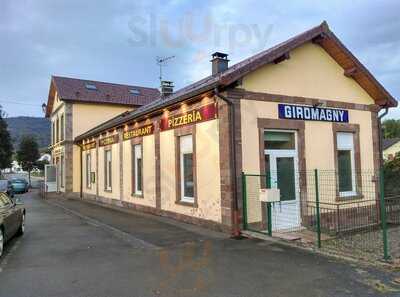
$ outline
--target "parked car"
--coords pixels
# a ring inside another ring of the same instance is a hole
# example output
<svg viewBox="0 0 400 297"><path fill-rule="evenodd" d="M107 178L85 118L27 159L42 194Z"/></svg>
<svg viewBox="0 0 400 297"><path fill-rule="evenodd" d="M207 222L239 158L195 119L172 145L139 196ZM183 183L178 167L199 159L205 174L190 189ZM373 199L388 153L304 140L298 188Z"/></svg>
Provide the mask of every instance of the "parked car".
<svg viewBox="0 0 400 297"><path fill-rule="evenodd" d="M14 193L24 193L28 191L29 187L29 183L23 178L12 178L10 180Z"/></svg>
<svg viewBox="0 0 400 297"><path fill-rule="evenodd" d="M19 200L20 199L12 200L6 193L2 192L0 194L0 258L2 255L4 250L4 246L7 241L11 239L15 235L23 235L25 228L25 209L23 205Z"/></svg>
<svg viewBox="0 0 400 297"><path fill-rule="evenodd" d="M7 193L8 196L12 198L14 197L14 191L12 186L11 181L7 180L0 180L0 192L4 192Z"/></svg>

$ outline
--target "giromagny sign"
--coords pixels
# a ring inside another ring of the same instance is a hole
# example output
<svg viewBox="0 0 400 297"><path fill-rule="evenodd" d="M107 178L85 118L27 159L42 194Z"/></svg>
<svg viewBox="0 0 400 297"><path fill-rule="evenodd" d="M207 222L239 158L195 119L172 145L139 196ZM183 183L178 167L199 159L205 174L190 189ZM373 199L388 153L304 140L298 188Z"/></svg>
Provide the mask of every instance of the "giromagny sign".
<svg viewBox="0 0 400 297"><path fill-rule="evenodd" d="M313 121L339 122L345 123L349 122L348 110L327 108L314 107L310 106L291 105L285 104L278 104L279 116L280 119L310 120Z"/></svg>

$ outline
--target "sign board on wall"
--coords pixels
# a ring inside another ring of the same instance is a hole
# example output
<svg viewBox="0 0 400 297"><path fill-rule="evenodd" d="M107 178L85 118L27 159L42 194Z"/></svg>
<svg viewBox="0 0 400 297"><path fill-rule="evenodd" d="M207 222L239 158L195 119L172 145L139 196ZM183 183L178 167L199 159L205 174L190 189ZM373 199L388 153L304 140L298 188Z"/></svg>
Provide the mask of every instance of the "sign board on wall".
<svg viewBox="0 0 400 297"><path fill-rule="evenodd" d="M284 104L278 104L279 118L284 119L306 120L315 121L319 121L334 122L345 123L349 122L349 117L348 110L328 108L324 108L309 106L294 105Z"/></svg>
<svg viewBox="0 0 400 297"><path fill-rule="evenodd" d="M185 112L173 115L169 115L160 119L160 131L176 128L187 125L191 124L195 124L197 123L214 119L217 117L216 107L214 103L213 103Z"/></svg>
<svg viewBox="0 0 400 297"><path fill-rule="evenodd" d="M96 142L94 141L91 142L83 144L82 149L84 151L96 148Z"/></svg>
<svg viewBox="0 0 400 297"><path fill-rule="evenodd" d="M113 144L118 142L119 140L118 134L117 134L103 138L99 140L99 146L105 146Z"/></svg>
<svg viewBox="0 0 400 297"><path fill-rule="evenodd" d="M151 124L145 125L140 127L134 128L123 133L123 140L126 140L131 139L136 137L140 137L153 134L154 132L154 125L152 122Z"/></svg>

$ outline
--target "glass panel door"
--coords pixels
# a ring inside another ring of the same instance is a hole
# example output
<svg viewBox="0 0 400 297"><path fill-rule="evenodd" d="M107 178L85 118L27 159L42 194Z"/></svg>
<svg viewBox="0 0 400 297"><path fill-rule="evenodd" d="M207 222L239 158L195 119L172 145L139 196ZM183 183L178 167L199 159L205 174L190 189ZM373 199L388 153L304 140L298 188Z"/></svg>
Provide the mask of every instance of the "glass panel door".
<svg viewBox="0 0 400 297"><path fill-rule="evenodd" d="M294 157L276 157L277 175L277 185L280 190L281 201L296 200L296 189L294 165Z"/></svg>

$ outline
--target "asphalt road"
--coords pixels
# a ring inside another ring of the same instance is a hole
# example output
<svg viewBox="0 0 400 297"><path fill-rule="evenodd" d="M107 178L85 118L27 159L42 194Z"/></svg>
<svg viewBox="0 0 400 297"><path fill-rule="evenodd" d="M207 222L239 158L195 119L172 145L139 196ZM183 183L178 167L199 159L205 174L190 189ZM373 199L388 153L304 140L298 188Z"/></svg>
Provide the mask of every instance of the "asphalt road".
<svg viewBox="0 0 400 297"><path fill-rule="evenodd" d="M31 192L21 196L27 208L27 220L26 235L13 240L7 245L5 255L0 261L0 296L10 297L49 296L99 297L122 296L219 296L252 297L265 296L400 296L399 287L392 282L398 275L335 260L272 243L255 240L232 240L221 234L186 225L174 224L170 221L145 215L133 215L77 201L52 200L44 201Z"/></svg>

